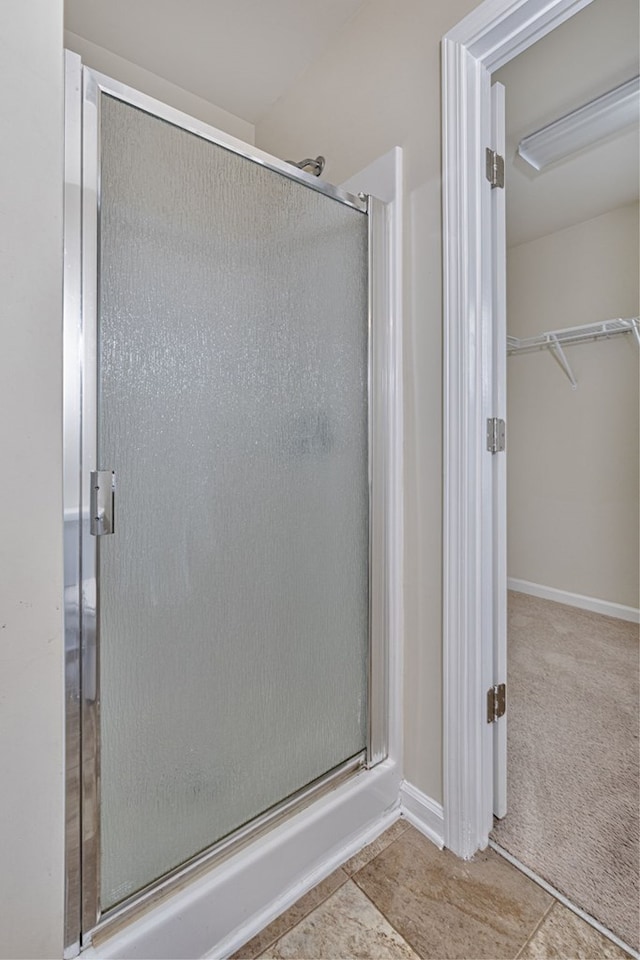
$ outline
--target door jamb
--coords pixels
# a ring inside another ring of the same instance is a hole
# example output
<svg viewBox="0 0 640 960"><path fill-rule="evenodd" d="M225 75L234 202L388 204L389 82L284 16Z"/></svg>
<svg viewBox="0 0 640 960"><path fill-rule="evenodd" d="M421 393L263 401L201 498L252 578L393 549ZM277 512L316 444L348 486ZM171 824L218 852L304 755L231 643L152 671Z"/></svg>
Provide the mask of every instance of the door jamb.
<svg viewBox="0 0 640 960"><path fill-rule="evenodd" d="M442 38L443 125L443 314L444 336L443 365L443 457L444 479L443 516L443 757L445 845L464 859L487 846L492 820L492 730L486 719L486 692L492 657L493 533L481 510L490 480L483 424L490 413L492 369L491 255L490 226L486 216L484 159L489 119L485 105L490 74L593 1L589 0L486 0Z"/></svg>

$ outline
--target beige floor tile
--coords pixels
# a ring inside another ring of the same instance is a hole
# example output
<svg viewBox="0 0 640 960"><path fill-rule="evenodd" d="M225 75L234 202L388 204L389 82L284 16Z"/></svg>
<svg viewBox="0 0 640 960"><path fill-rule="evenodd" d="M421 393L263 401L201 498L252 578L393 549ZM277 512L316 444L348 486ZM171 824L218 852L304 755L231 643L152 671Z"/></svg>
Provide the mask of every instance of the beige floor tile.
<svg viewBox="0 0 640 960"><path fill-rule="evenodd" d="M371 843L366 846L341 866L350 876L359 870L373 859L400 836L402 835L409 825L405 819L399 819Z"/></svg>
<svg viewBox="0 0 640 960"><path fill-rule="evenodd" d="M556 903L531 939L518 956L518 960L627 960L629 955L560 903Z"/></svg>
<svg viewBox="0 0 640 960"><path fill-rule="evenodd" d="M440 850L410 826L399 838L356 874L352 877L394 927L424 960L454 960L514 958L529 938L553 901L549 895L497 854L490 850L476 856L472 862L461 861L449 852Z"/></svg>
<svg viewBox="0 0 640 960"><path fill-rule="evenodd" d="M283 937L262 956L276 959L291 958L298 960L350 960L354 958L375 958L381 960L417 960L415 953L353 882L350 881L341 887L297 926Z"/></svg>
<svg viewBox="0 0 640 960"><path fill-rule="evenodd" d="M288 931L294 927L349 879L342 869L338 869L331 874L312 889L247 943L233 955L232 960L252 960L260 955Z"/></svg>

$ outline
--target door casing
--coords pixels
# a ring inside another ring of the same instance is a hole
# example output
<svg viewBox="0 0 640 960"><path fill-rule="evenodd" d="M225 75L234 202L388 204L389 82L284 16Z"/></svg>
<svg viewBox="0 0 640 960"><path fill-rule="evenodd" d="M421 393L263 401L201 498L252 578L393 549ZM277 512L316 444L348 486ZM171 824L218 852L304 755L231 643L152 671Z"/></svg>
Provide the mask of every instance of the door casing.
<svg viewBox="0 0 640 960"><path fill-rule="evenodd" d="M492 289L496 267L492 255L490 187L485 177L485 149L491 145L491 74L586 6L592 0L486 0L442 38L443 189L443 414L443 752L445 845L460 857L468 858L487 845L492 825L494 762L493 730L486 718L486 691L494 682L493 668L494 608L496 557L505 544L499 544L492 516L494 485L491 456L486 447L486 419L492 416L496 371Z"/></svg>

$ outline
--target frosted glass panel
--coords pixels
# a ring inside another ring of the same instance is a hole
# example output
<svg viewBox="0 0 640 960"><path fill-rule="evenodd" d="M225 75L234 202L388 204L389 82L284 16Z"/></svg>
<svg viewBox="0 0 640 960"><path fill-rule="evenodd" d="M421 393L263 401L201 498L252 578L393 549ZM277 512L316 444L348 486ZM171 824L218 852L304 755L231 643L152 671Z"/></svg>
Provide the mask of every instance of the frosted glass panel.
<svg viewBox="0 0 640 960"><path fill-rule="evenodd" d="M101 692L101 901L105 910L365 748L367 723L368 623L367 346L367 218L362 213L103 94L100 240L98 468L116 471L115 534L99 539L99 608Z"/></svg>

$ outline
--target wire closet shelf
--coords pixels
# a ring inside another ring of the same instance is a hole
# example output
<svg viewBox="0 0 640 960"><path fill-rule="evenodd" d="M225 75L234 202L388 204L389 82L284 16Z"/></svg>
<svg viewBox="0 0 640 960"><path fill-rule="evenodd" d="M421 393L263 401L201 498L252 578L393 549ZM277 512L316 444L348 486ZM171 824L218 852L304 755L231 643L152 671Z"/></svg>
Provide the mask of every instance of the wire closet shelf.
<svg viewBox="0 0 640 960"><path fill-rule="evenodd" d="M613 337L622 334L633 334L640 348L640 318L619 318L550 331L528 338L507 337L507 354L511 355L545 349L550 350L564 371L571 383L573 389L577 389L577 383L570 365L563 350L563 346L589 342Z"/></svg>

